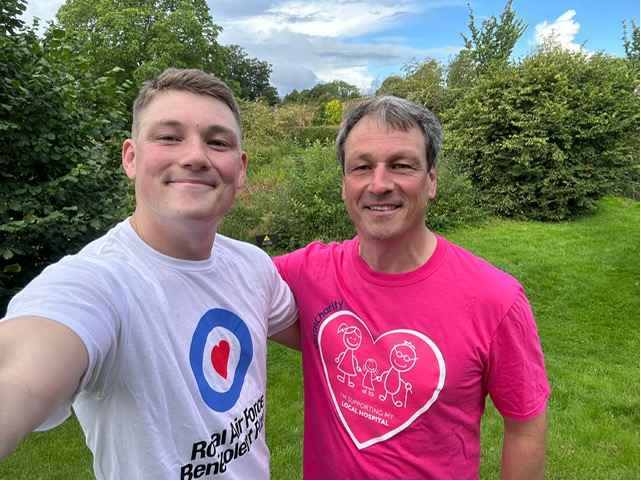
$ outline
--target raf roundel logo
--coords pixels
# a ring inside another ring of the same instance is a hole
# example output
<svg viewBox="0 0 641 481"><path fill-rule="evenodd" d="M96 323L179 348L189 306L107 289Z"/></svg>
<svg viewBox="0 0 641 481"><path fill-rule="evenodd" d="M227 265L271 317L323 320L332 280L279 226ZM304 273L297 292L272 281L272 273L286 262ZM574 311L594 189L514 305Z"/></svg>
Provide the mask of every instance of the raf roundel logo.
<svg viewBox="0 0 641 481"><path fill-rule="evenodd" d="M253 346L250 332L243 320L232 312L222 309L212 309L205 313L199 322L193 336L190 349L190 364L201 395L205 403L213 410L219 412L225 412L232 408L239 398L253 355Z"/></svg>

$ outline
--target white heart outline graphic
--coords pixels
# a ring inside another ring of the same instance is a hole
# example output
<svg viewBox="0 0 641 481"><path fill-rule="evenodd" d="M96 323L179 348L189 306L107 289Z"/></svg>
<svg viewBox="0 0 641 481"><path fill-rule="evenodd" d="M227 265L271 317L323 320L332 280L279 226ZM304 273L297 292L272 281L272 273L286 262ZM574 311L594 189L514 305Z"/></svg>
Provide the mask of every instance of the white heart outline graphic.
<svg viewBox="0 0 641 481"><path fill-rule="evenodd" d="M443 357L440 351L434 342L426 336L421 333L412 330L400 329L386 332L374 340L372 335L367 326L355 313L346 310L342 310L334 313L321 323L318 335L318 343L320 356L324 371L328 389L332 397L336 411L338 414L344 427L359 450L388 439L402 431L424 412L428 410L437 399L444 385L446 371ZM373 345L386 336L393 334L403 333L418 337L426 343L432 350L437 360L439 368L439 379L437 385L431 398L402 424L382 435L361 443L356 437L342 413L337 400L330 380L330 376L323 352L322 341L323 332L325 328L333 319L345 315L350 316L358 320L361 325L368 333Z"/></svg>

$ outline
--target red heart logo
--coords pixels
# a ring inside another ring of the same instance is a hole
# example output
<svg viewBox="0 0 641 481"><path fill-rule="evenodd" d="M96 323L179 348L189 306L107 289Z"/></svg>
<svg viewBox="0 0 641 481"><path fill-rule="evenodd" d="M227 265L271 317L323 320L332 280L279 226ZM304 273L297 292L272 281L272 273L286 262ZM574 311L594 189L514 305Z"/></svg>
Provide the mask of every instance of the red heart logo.
<svg viewBox="0 0 641 481"><path fill-rule="evenodd" d="M320 326L318 339L327 385L342 423L357 447L361 449L394 436L407 427L436 401L445 381L445 364L440 350L430 339L420 332L402 329L385 332L375 340L365 322L349 311L339 311L327 318Z"/></svg>
<svg viewBox="0 0 641 481"><path fill-rule="evenodd" d="M219 344L214 346L211 353L211 361L215 371L221 376L225 379L227 379L228 369L228 363L230 350L230 346L228 342L222 339Z"/></svg>

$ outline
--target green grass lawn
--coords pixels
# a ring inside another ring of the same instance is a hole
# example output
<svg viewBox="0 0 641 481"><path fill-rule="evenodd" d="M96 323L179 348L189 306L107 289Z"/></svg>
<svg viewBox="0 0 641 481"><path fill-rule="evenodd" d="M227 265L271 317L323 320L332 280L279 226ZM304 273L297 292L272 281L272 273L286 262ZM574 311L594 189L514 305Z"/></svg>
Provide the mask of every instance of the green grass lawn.
<svg viewBox="0 0 641 481"><path fill-rule="evenodd" d="M526 290L536 316L552 390L549 405L548 479L639 479L639 339L639 203L618 199L607 199L601 203L597 214L579 221L551 224L530 222L494 221L482 228L462 229L447 233L446 237L520 279ZM277 479L296 479L301 477L303 401L300 354L269 343L266 436L272 451L272 478ZM9 458L0 464L0 479L87 479L92 477L91 459L76 421L72 418L51 432L30 434ZM503 422L490 402L484 419L481 475L482 479L497 479L499 474Z"/></svg>

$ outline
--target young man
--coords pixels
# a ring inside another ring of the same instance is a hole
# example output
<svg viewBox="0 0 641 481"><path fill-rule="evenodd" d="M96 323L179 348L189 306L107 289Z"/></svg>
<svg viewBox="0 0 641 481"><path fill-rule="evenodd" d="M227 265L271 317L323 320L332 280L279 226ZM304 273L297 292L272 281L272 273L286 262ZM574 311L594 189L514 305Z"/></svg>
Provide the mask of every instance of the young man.
<svg viewBox="0 0 641 481"><path fill-rule="evenodd" d="M137 204L133 215L76 254L49 267L12 300L0 330L0 459L8 455L29 431L58 426L68 415L72 403L94 457L94 468L97 479L269 478L269 455L264 436L267 337L277 340L297 335L297 311L293 297L266 254L256 247L216 234L217 227L245 180L247 157L242 147L240 114L232 92L221 80L197 70L171 69L143 85L134 106L132 137L124 142L121 159L128 177L134 180Z"/></svg>
<svg viewBox="0 0 641 481"><path fill-rule="evenodd" d="M479 477L480 445L480 424L488 392L505 421L502 477L543 479L546 448L546 404L550 391L535 322L523 289L515 279L430 231L425 224L426 207L436 194L436 165L442 143L440 124L428 109L401 99L380 96L358 106L345 118L337 139L337 155L344 172L342 194L348 212L357 229L357 238L340 243L316 243L274 260L299 302L305 392L304 477L310 479L470 479Z"/></svg>

